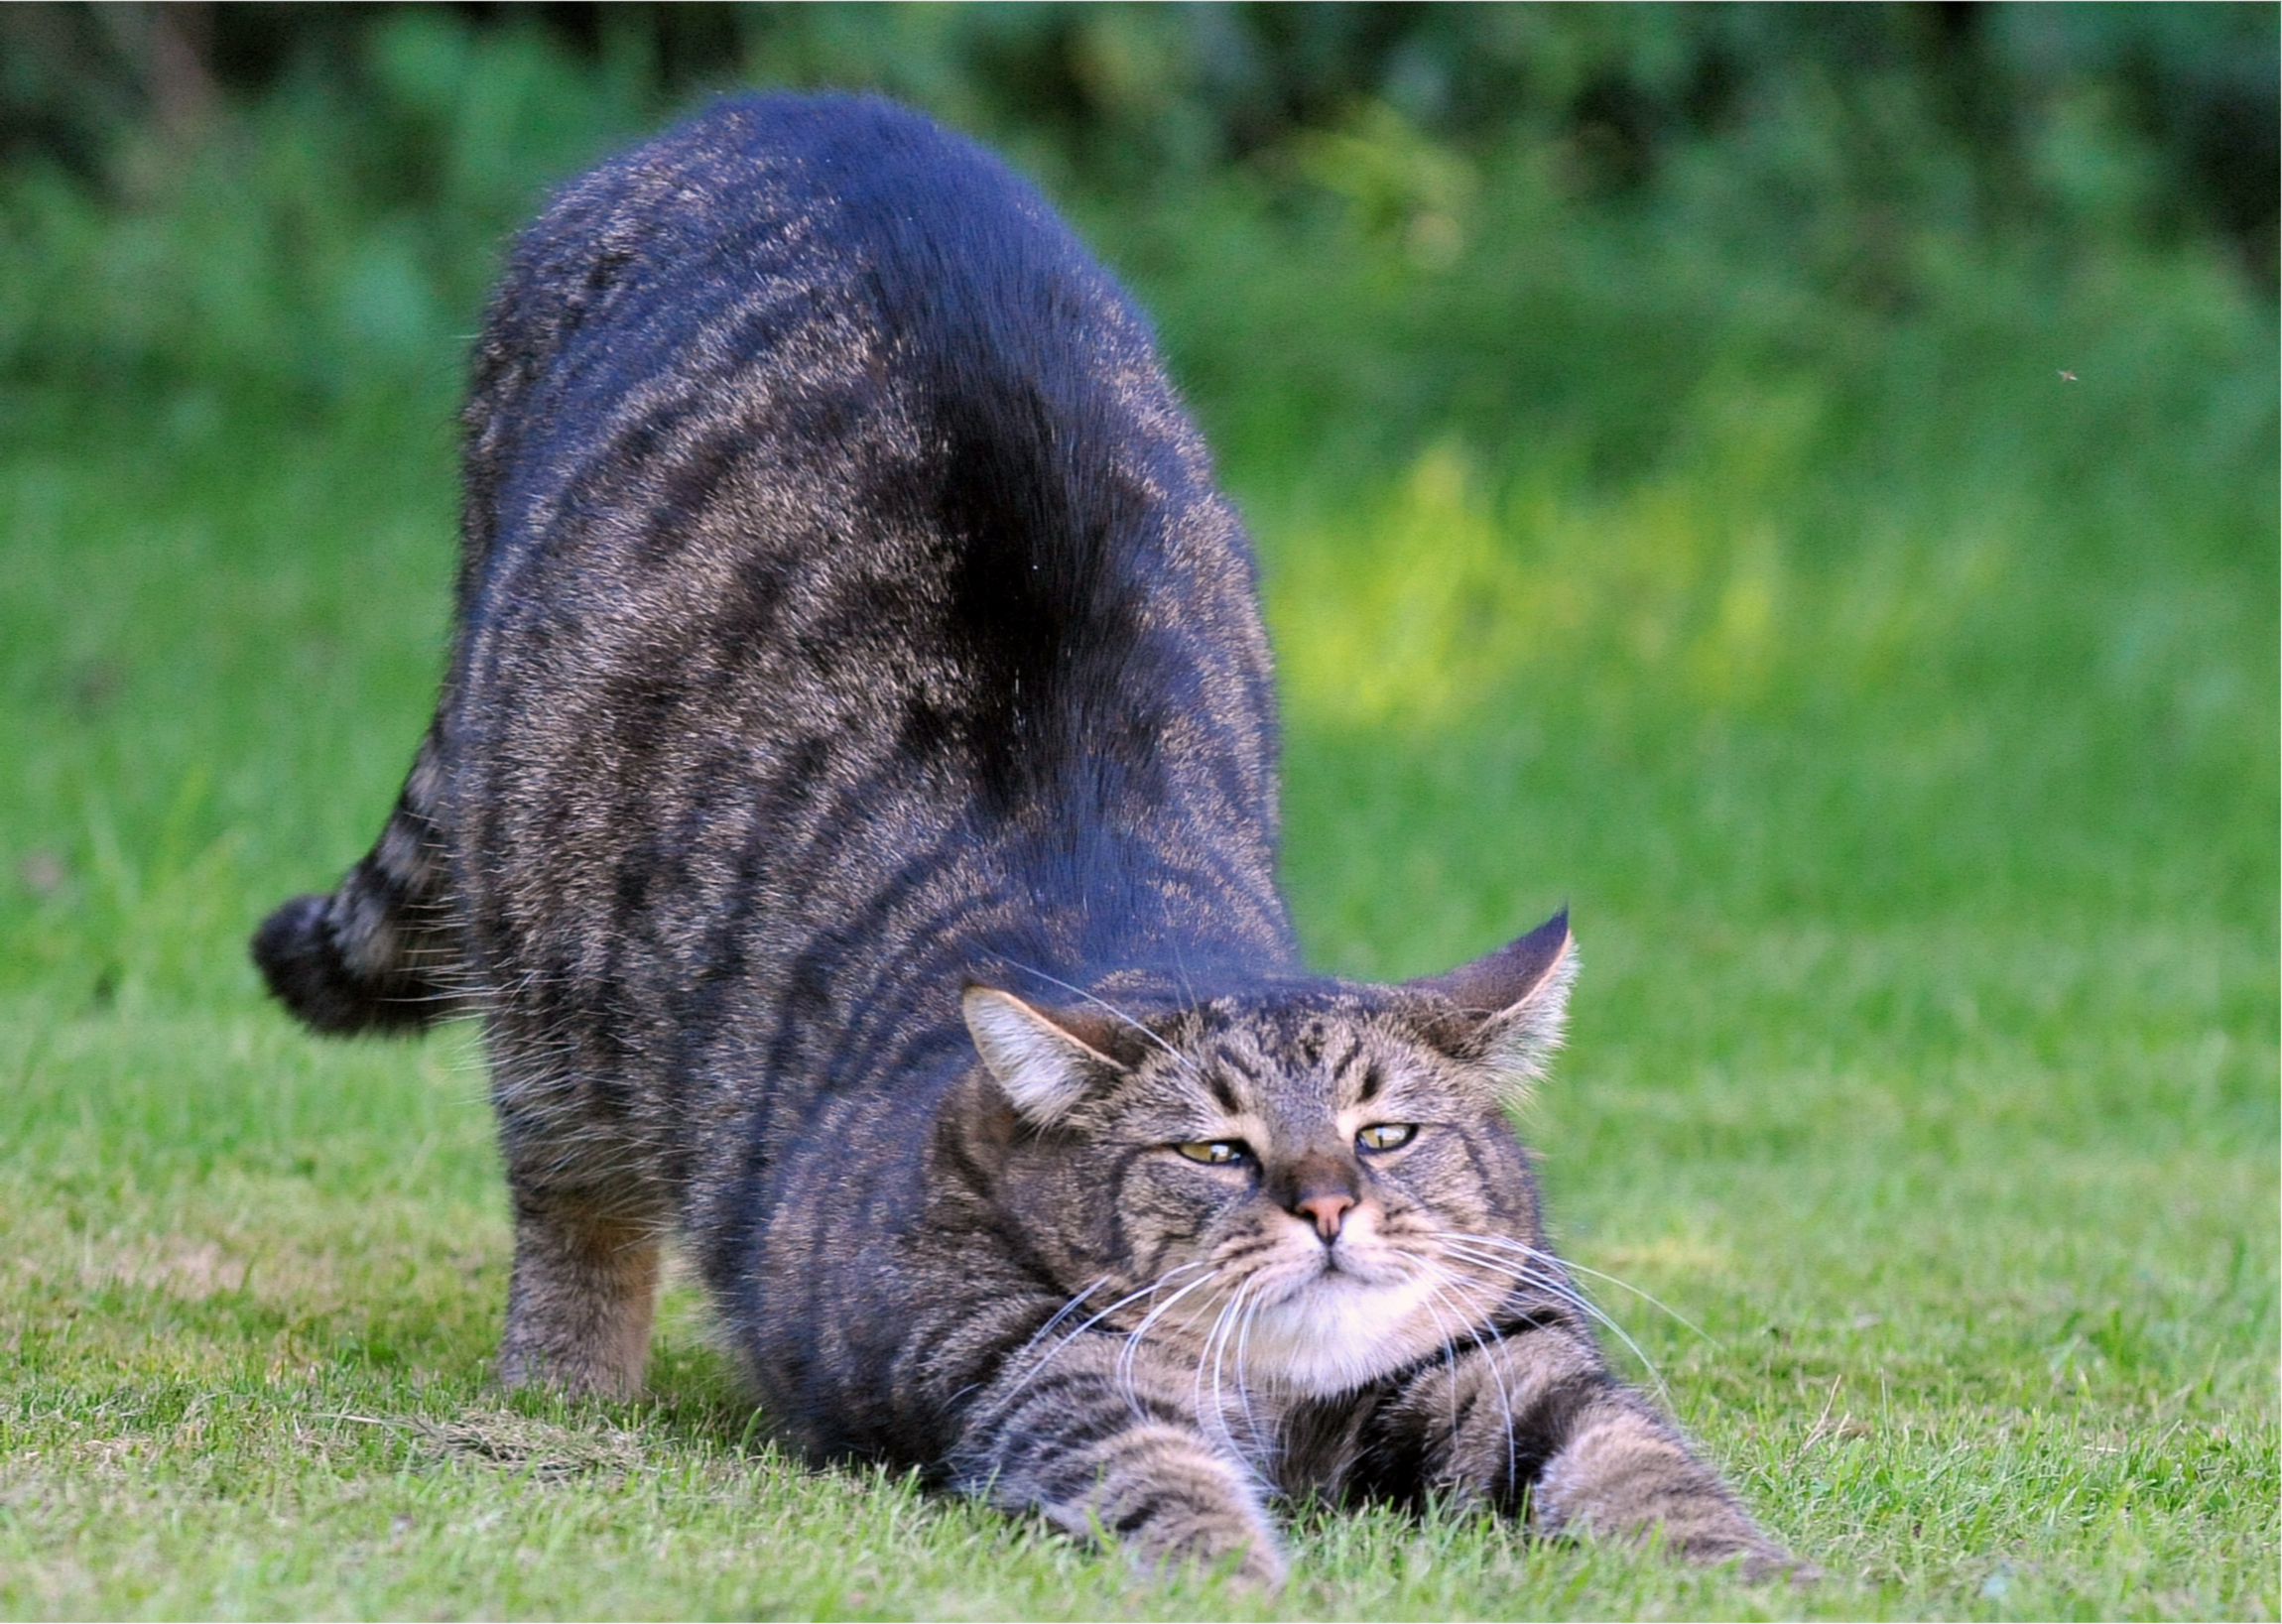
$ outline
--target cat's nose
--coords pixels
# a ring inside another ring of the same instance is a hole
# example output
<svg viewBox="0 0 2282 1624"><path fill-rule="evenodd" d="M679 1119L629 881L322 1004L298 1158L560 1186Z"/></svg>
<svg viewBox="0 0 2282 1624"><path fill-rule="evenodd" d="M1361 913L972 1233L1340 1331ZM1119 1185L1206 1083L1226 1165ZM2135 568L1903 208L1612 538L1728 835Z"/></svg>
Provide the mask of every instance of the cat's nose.
<svg viewBox="0 0 2282 1624"><path fill-rule="evenodd" d="M1344 1214L1357 1204L1353 1196L1343 1192L1329 1192L1308 1197L1296 1203L1296 1210L1313 1221L1321 1237L1327 1242L1334 1240L1338 1234Z"/></svg>

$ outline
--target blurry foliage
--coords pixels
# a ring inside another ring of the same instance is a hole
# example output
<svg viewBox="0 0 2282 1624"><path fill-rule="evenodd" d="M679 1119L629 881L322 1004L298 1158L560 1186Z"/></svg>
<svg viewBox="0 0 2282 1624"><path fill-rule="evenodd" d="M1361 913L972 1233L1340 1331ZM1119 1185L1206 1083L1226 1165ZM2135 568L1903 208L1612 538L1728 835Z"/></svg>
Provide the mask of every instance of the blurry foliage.
<svg viewBox="0 0 2282 1624"><path fill-rule="evenodd" d="M1602 318L1628 322L1627 300L1672 311L1673 277L1627 274L1628 233L1656 235L1660 265L1699 257L1738 289L1753 281L1872 315L1906 315L1994 258L2058 281L2122 254L2218 252L2268 302L2276 279L2276 12L2269 6L686 6L21 5L0 8L0 379L284 381L323 399L381 376L447 385L504 236L554 182L712 91L750 84L869 86L920 104L1005 149L1077 213L1156 304L1167 279L1226 254L1260 267L1301 257L1383 306L1427 309L1469 337L1440 409L1380 400L1364 380L1361 414L1406 445L1513 406L1499 377L1528 362L1527 339L1480 342L1525 325L1550 236L1586 234L1606 247L1585 302ZM1286 366L1311 366L1295 333L1212 335L1169 318L1176 354L1201 385L1283 337ZM1351 330L1326 381L1356 387Z"/></svg>

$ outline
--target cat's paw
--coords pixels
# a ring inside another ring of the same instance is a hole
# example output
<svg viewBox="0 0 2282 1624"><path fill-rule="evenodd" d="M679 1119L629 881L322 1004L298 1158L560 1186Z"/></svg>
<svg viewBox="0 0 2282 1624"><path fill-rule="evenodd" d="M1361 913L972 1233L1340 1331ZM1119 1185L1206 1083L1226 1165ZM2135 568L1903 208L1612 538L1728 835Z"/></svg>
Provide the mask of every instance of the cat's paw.
<svg viewBox="0 0 2282 1624"><path fill-rule="evenodd" d="M1231 1582L1243 1588L1271 1593L1281 1590L1289 1576L1289 1563L1273 1543L1261 1546L1249 1547L1230 1575Z"/></svg>
<svg viewBox="0 0 2282 1624"><path fill-rule="evenodd" d="M1273 1534L1256 1528L1239 1534L1229 1530L1198 1531L1168 1543L1145 1536L1126 1538L1121 1547L1139 1571L1152 1581L1189 1577L1222 1580L1238 1589L1266 1593L1278 1592L1289 1578L1289 1565Z"/></svg>
<svg viewBox="0 0 2282 1624"><path fill-rule="evenodd" d="M1182 1576L1223 1580L1248 1589L1272 1591L1282 1587L1289 1569L1276 1531L1222 1463L1205 1457L1196 1461L1193 1473L1174 1473L1162 1459L1155 1477L1122 1485L1123 1492L1092 1508L1095 1535L1121 1549L1141 1571L1155 1578Z"/></svg>
<svg viewBox="0 0 2282 1624"><path fill-rule="evenodd" d="M1743 1536L1713 1536L1672 1541L1665 1547L1669 1554L1691 1562L1712 1566L1731 1566L1737 1575L1748 1582L1761 1583L1787 1579L1796 1584L1814 1583L1824 1576L1820 1568L1754 1534Z"/></svg>
<svg viewBox="0 0 2282 1624"><path fill-rule="evenodd" d="M1750 1582L1759 1583L1786 1580L1795 1585L1809 1585L1820 1581L1826 1576L1820 1566L1776 1547L1766 1546L1746 1553L1737 1564L1738 1575Z"/></svg>

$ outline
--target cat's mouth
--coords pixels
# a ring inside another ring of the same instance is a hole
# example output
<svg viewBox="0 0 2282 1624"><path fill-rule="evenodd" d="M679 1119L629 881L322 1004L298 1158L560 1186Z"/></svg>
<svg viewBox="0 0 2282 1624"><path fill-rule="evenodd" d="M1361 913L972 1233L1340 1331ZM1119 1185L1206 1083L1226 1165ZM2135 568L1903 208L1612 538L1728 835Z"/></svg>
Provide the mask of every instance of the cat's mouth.
<svg viewBox="0 0 2282 1624"><path fill-rule="evenodd" d="M1321 1241L1312 1227L1295 1224L1281 1235L1259 1266L1249 1272L1244 1287L1260 1304L1282 1304L1313 1290L1391 1288L1407 1284L1419 1275L1419 1265L1387 1242L1368 1207L1358 1211L1333 1240Z"/></svg>
<svg viewBox="0 0 2282 1624"><path fill-rule="evenodd" d="M1394 1285L1406 1280L1416 1271L1387 1255L1383 1247L1359 1247L1335 1244L1322 1248L1311 1284L1331 1276L1369 1285Z"/></svg>

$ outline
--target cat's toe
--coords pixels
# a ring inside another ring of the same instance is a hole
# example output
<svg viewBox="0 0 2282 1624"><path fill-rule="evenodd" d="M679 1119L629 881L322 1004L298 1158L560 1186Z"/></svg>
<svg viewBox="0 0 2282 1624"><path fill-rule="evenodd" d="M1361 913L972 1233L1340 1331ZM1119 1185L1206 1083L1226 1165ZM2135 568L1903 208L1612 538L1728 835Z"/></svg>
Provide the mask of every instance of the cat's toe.
<svg viewBox="0 0 2282 1624"><path fill-rule="evenodd" d="M1798 1586L1819 1582L1825 1575L1817 1565L1773 1546L1760 1546L1744 1552L1736 1563L1738 1575L1749 1582L1759 1583L1786 1580Z"/></svg>
<svg viewBox="0 0 2282 1624"><path fill-rule="evenodd" d="M1249 1548L1231 1575L1231 1581L1242 1588L1271 1593L1282 1589L1289 1577L1289 1566L1282 1555L1271 1546Z"/></svg>
<svg viewBox="0 0 2282 1624"><path fill-rule="evenodd" d="M1144 1544L1128 1548L1137 1566L1151 1579L1162 1580L1183 1577L1222 1580L1236 1589L1260 1593L1279 1592L1289 1578L1289 1564L1271 1536L1253 1536L1238 1540L1186 1540L1165 1548Z"/></svg>

